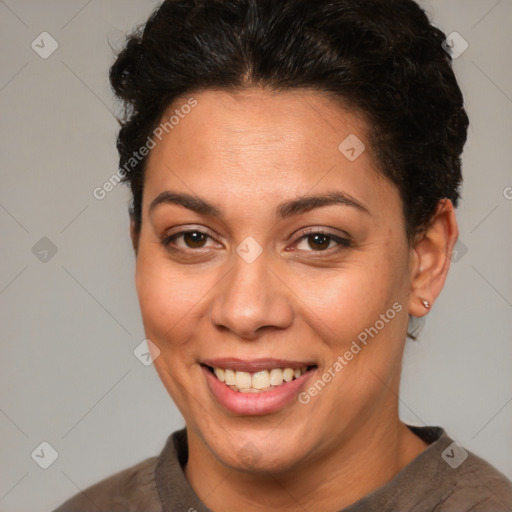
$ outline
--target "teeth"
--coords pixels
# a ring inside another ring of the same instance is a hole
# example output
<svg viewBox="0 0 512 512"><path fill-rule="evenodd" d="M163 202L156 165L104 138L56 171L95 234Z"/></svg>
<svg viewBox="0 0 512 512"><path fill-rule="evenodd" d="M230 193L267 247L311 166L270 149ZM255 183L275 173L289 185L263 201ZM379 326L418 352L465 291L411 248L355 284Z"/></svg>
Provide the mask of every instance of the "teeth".
<svg viewBox="0 0 512 512"><path fill-rule="evenodd" d="M283 380L287 382L289 382L293 380L294 376L294 370L290 368L287 368L283 370Z"/></svg>
<svg viewBox="0 0 512 512"><path fill-rule="evenodd" d="M239 389L243 389L250 388L252 384L251 374L246 372L235 372L235 384Z"/></svg>
<svg viewBox="0 0 512 512"><path fill-rule="evenodd" d="M269 372L265 370L266 371L261 371L253 374L252 379L252 387L256 389L261 390L270 386L270 379Z"/></svg>
<svg viewBox="0 0 512 512"><path fill-rule="evenodd" d="M300 369L284 368L274 368L269 371L265 370L254 373L245 372L219 368L214 368L214 373L219 381L223 382L232 389L244 393L251 393L271 390L285 382L290 382L300 376L307 371L307 366Z"/></svg>
<svg viewBox="0 0 512 512"><path fill-rule="evenodd" d="M283 370L279 369L272 369L270 373L270 384L276 386L278 386L282 384L283 380Z"/></svg>
<svg viewBox="0 0 512 512"><path fill-rule="evenodd" d="M223 382L225 381L225 373L223 369L219 368L215 368L214 371L215 374L220 381Z"/></svg>
<svg viewBox="0 0 512 512"><path fill-rule="evenodd" d="M235 385L236 380L235 377L235 372L231 370L224 370L224 376L226 385Z"/></svg>

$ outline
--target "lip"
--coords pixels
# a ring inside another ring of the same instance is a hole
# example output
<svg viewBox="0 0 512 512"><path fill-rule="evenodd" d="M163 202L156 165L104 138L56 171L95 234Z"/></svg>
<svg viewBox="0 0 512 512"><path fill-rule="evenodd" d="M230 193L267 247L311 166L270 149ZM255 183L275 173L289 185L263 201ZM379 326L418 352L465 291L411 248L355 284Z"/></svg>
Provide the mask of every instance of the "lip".
<svg viewBox="0 0 512 512"><path fill-rule="evenodd" d="M210 391L216 401L226 410L236 415L251 416L256 416L268 414L278 411L293 401L306 385L306 383L313 375L316 371L317 367L309 370L300 377L289 382L284 382L279 386L272 390L258 393L243 393L233 390L223 383L218 380L206 366L206 361L201 367ZM267 367L257 366L255 370L254 361L238 367L249 368L253 368L253 371L268 369L268 360L266 360ZM234 369L232 365L228 365L223 368ZM246 371L248 370L242 369L236 371ZM271 366L272 369L280 366ZM221 360L216 360L217 365ZM273 365L277 360L272 360ZM303 364L302 367L309 365ZM263 361L261 359L258 364Z"/></svg>
<svg viewBox="0 0 512 512"><path fill-rule="evenodd" d="M300 369L302 368L316 365L315 362L307 361L295 361L271 358L263 358L251 360L244 360L236 358L216 358L202 361L202 364L215 368L229 369L235 371L242 371L252 373L265 370L270 370L276 368L284 369L285 368Z"/></svg>

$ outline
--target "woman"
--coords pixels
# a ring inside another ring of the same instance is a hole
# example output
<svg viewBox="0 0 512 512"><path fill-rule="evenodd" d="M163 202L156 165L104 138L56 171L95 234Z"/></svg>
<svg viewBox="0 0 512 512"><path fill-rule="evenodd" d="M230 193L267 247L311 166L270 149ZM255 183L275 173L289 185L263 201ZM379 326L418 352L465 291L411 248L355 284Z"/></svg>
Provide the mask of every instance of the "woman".
<svg viewBox="0 0 512 512"><path fill-rule="evenodd" d="M166 0L141 31L132 35L111 69L111 84L127 109L118 140L121 172L132 190L131 235L136 256L136 285L148 343L160 378L185 419L186 428L171 435L161 454L96 484L62 505L57 511L293 511L504 511L512 508L512 484L494 468L453 441L442 428L407 426L398 417L398 396L402 355L410 320L427 315L443 288L458 232L455 214L461 180L460 162L468 121L441 30L431 26L423 11L411 0L223 0Z"/></svg>

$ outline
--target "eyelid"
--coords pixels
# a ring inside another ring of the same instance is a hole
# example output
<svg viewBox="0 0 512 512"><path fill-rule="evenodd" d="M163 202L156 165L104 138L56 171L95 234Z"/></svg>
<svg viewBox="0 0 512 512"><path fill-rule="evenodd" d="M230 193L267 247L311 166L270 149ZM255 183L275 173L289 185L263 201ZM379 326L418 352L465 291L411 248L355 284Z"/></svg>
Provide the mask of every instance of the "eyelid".
<svg viewBox="0 0 512 512"><path fill-rule="evenodd" d="M353 238L347 232L339 233L333 233L331 228L319 227L310 227L297 230L301 234L297 235L292 243L293 247L309 236L316 234L321 234L326 236L335 242L337 246L322 250L313 250L308 251L300 250L298 251L316 254L330 254L351 246L353 242ZM212 235L211 231L203 226L198 227L192 226L182 226L180 230L170 234L165 233L161 240L164 246L178 251L187 252L198 252L209 247L190 248L184 247L172 246L171 242L188 233L194 232L202 234L219 244L216 236ZM284 251L291 251L288 248Z"/></svg>
<svg viewBox="0 0 512 512"><path fill-rule="evenodd" d="M310 227L303 228L294 232L293 235L300 231L302 237L303 236L309 234L314 234L318 233L340 238L345 238L348 240L352 240L352 236L347 233L347 232L333 228L325 226L316 226Z"/></svg>
<svg viewBox="0 0 512 512"><path fill-rule="evenodd" d="M213 235L211 231L203 226L199 227L192 226L179 226L178 228L179 230L175 232L165 232L161 238L161 241L165 247L173 248L177 250L188 251L198 251L205 248L203 247L197 249L189 248L172 247L171 242L189 233L194 232L202 234L209 238L218 244L220 243L215 235Z"/></svg>
<svg viewBox="0 0 512 512"><path fill-rule="evenodd" d="M301 234L293 241L291 249L285 249L289 252L300 252L318 256L331 256L339 252L352 246L353 244L353 238L347 233L340 234L333 233L331 228L321 227L314 228L307 228L301 232ZM316 250L312 249L310 250L296 249L296 246L309 236L319 234L324 235L336 243L336 245L327 249L321 250Z"/></svg>

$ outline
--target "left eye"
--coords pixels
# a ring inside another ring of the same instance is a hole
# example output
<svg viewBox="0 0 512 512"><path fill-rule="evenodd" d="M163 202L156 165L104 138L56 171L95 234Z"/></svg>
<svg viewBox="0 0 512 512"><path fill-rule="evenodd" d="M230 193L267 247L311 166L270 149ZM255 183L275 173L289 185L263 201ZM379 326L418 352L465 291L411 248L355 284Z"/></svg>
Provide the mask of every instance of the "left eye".
<svg viewBox="0 0 512 512"><path fill-rule="evenodd" d="M314 251L325 251L335 246L341 246L346 247L349 245L349 241L340 237L334 235L323 233L317 232L319 233L310 233L305 235L300 238L297 247L301 250L307 250L309 249L300 246L305 244Z"/></svg>

